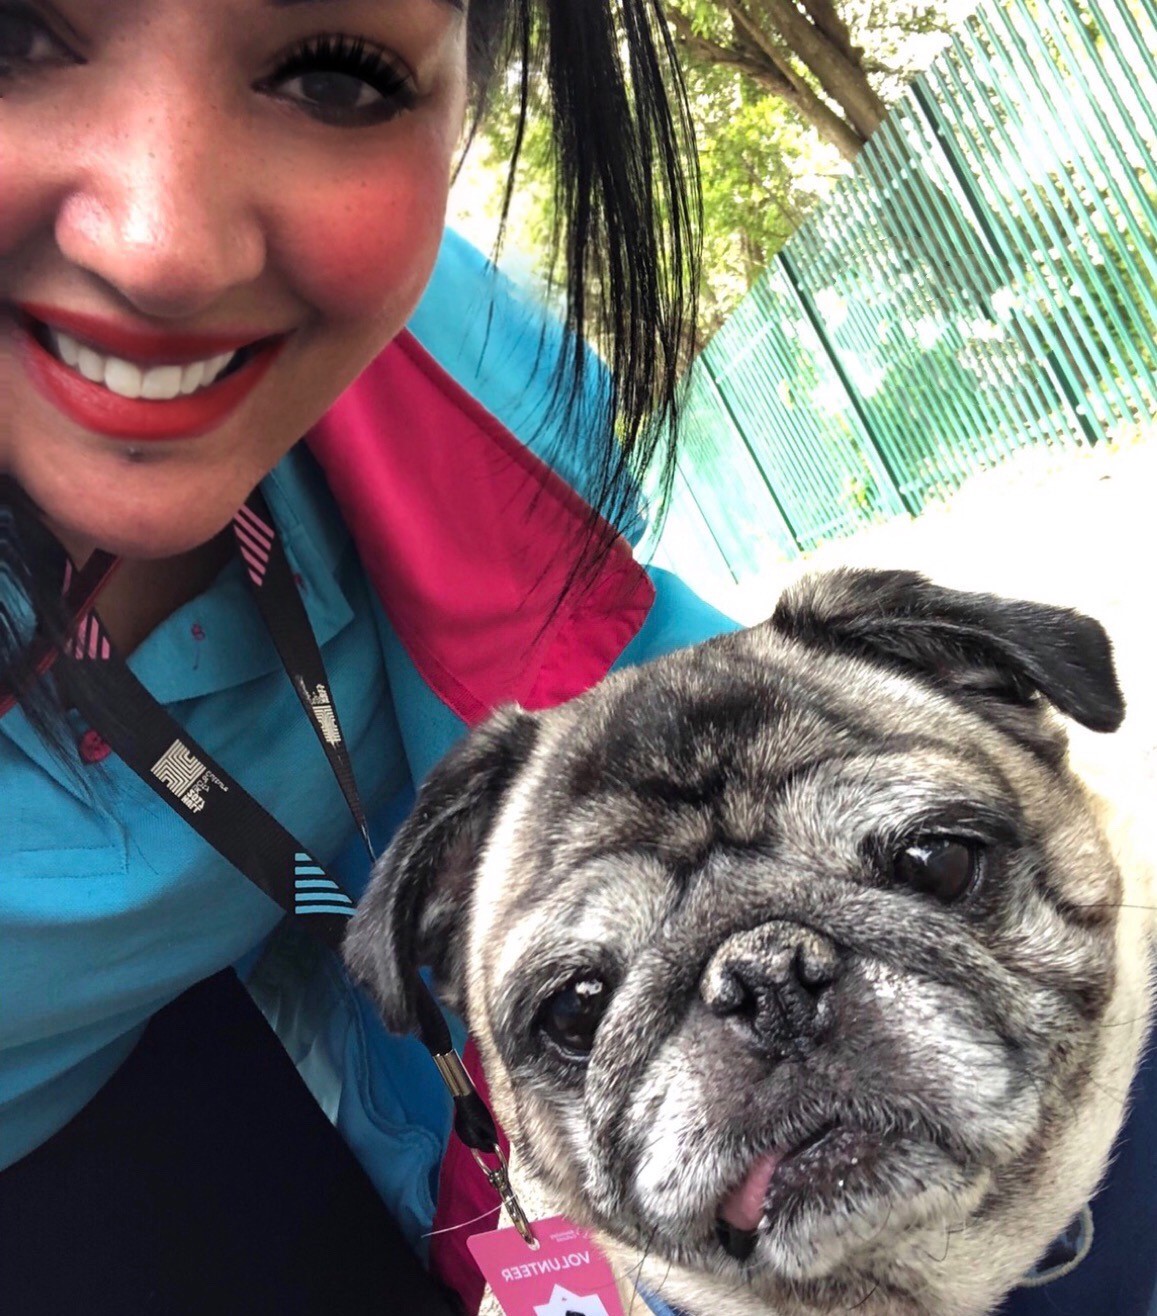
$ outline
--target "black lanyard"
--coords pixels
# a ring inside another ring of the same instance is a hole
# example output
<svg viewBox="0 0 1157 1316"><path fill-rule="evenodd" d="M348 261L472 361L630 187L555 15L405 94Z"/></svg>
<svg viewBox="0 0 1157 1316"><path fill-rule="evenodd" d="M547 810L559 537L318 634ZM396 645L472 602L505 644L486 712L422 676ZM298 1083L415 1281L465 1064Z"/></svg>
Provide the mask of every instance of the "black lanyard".
<svg viewBox="0 0 1157 1316"><path fill-rule="evenodd" d="M118 756L217 851L332 950L338 953L355 904L314 856L218 764L149 693L114 649L94 608L93 581L99 569L102 582L111 573L108 559L81 572L83 588L76 588L76 573L68 572L66 598L78 606L70 640L54 659L75 706ZM372 862L374 858L364 812L321 655L271 514L258 489L234 518L234 535L259 609L284 666L337 779ZM417 982L419 1032L454 1100L454 1131L469 1148L526 1241L537 1247L530 1226L512 1190L494 1122L456 1052L444 1017L420 977ZM91 663L100 663L100 698L92 696L87 682L67 679L73 671ZM487 1164L482 1155L497 1158L495 1167Z"/></svg>
<svg viewBox="0 0 1157 1316"><path fill-rule="evenodd" d="M78 618L94 605L95 599L119 566L120 559L98 550L92 554L81 571L76 571L62 552L62 569L63 579L62 598L65 617ZM41 635L34 637L28 656L28 668L41 678L53 668L61 652ZM6 715L18 702L17 692L9 688L0 687L0 717Z"/></svg>

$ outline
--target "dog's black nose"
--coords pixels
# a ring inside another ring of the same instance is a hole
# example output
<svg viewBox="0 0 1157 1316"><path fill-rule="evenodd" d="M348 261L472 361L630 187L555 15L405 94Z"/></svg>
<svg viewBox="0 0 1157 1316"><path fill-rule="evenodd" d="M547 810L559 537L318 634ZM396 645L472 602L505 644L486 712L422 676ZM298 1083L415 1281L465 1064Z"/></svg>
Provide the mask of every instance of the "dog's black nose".
<svg viewBox="0 0 1157 1316"><path fill-rule="evenodd" d="M704 974L700 989L702 998L712 1012L721 1017L732 1017L746 1024L759 1045L787 1055L808 1049L824 1026L825 996L840 974L841 953L834 943L809 929L784 921L775 921L730 937L713 956Z"/></svg>

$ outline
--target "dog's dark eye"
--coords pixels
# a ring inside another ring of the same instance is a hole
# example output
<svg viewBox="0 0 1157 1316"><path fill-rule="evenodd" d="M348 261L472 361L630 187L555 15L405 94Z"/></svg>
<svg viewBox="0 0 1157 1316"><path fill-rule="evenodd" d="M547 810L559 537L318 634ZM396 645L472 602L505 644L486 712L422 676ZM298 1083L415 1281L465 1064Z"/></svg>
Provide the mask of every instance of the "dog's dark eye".
<svg viewBox="0 0 1157 1316"><path fill-rule="evenodd" d="M954 838L934 837L915 840L898 854L892 863L894 879L914 890L931 895L943 903L951 903L966 896L976 883L981 868L981 850L974 844Z"/></svg>
<svg viewBox="0 0 1157 1316"><path fill-rule="evenodd" d="M611 992L607 983L596 977L591 976L576 979L546 1002L540 1014L540 1027L549 1039L564 1052L576 1056L585 1056L592 1050L597 1029L609 1003Z"/></svg>

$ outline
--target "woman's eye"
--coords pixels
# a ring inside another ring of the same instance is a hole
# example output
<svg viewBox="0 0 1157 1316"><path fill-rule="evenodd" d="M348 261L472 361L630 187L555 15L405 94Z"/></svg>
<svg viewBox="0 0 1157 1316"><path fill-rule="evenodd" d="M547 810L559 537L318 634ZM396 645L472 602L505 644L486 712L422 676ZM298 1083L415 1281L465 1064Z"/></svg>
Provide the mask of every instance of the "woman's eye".
<svg viewBox="0 0 1157 1316"><path fill-rule="evenodd" d="M272 76L261 83L259 88L295 104L323 122L349 126L383 122L412 107L415 97L411 74L384 51L359 38L322 36L307 40L292 50Z"/></svg>
<svg viewBox="0 0 1157 1316"><path fill-rule="evenodd" d="M562 1051L571 1058L582 1058L589 1054L594 1045L596 1031L609 1004L611 991L606 982L594 975L575 979L562 990L546 1001L539 1015L539 1025L543 1033Z"/></svg>
<svg viewBox="0 0 1157 1316"><path fill-rule="evenodd" d="M904 848L893 860L892 873L896 881L912 889L929 895L946 904L960 900L973 890L981 874L983 850L975 843L947 837L919 838Z"/></svg>
<svg viewBox="0 0 1157 1316"><path fill-rule="evenodd" d="M281 84L281 94L302 101L315 108L325 108L343 111L364 109L381 101L381 94L368 84L353 76L336 71L321 70L300 75Z"/></svg>
<svg viewBox="0 0 1157 1316"><path fill-rule="evenodd" d="M0 74L36 66L76 62L75 58L32 11L22 6L0 6Z"/></svg>

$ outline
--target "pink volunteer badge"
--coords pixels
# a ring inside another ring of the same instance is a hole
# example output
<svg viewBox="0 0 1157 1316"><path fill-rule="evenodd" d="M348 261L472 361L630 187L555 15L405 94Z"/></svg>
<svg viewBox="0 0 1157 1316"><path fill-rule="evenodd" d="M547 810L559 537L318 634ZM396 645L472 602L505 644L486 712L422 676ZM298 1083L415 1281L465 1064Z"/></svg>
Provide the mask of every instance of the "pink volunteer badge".
<svg viewBox="0 0 1157 1316"><path fill-rule="evenodd" d="M540 1246L532 1250L513 1228L472 1235L467 1239L468 1247L506 1316L624 1316L611 1264L593 1243L588 1233L561 1216L535 1222L532 1228Z"/></svg>

